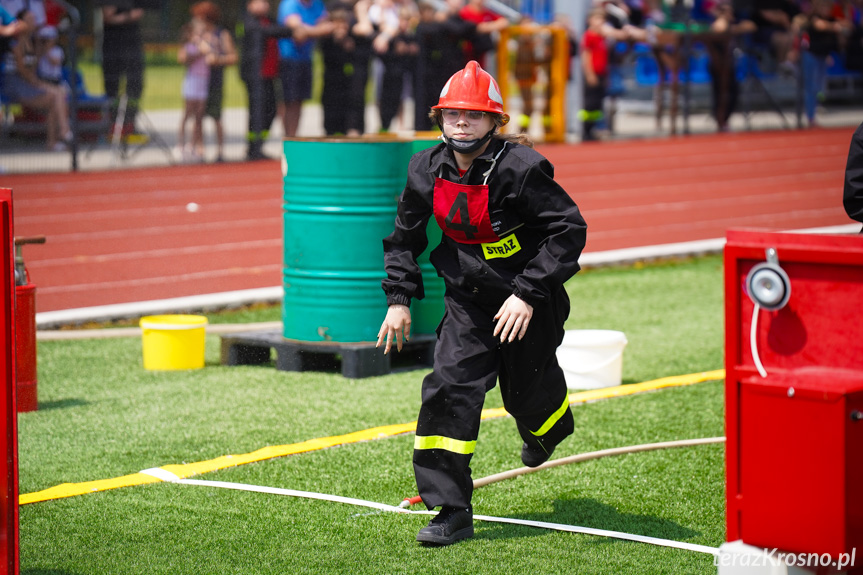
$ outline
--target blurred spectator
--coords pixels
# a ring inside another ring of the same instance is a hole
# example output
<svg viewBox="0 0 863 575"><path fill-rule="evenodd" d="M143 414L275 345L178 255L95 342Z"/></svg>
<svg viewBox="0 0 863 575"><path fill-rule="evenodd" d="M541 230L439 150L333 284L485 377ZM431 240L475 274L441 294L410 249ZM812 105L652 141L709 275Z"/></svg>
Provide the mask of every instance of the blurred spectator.
<svg viewBox="0 0 863 575"><path fill-rule="evenodd" d="M105 93L112 103L112 116L117 117L119 102L119 92L121 80L125 78L126 112L121 120L124 135L138 134L136 127L136 118L143 90L144 54L140 23L145 11L140 8L129 8L127 4L118 2L113 4L107 4L102 7L103 33L102 56L102 67Z"/></svg>
<svg viewBox="0 0 863 575"><path fill-rule="evenodd" d="M46 12L46 8L44 0L0 0L0 5L10 14L15 15L25 9L32 13L35 20L35 25L37 29L43 26L47 23Z"/></svg>
<svg viewBox="0 0 863 575"><path fill-rule="evenodd" d="M52 26L45 26L37 31L37 41L36 50L38 58L37 71L39 78L54 85L61 85L63 82L63 72L62 68L65 57L64 49L58 45L58 40L59 36L56 28Z"/></svg>
<svg viewBox="0 0 863 575"><path fill-rule="evenodd" d="M603 35L608 39L618 42L645 42L651 44L655 44L656 25L652 22L643 22L643 16L639 10L633 11L629 4L623 0L603 0L599 3L605 11L605 22L603 26ZM634 22L633 17L638 18L638 23Z"/></svg>
<svg viewBox="0 0 863 575"><path fill-rule="evenodd" d="M296 137L301 113L302 102L310 98L312 90L312 55L315 39L328 35L333 31L333 24L326 19L327 13L322 0L282 0L279 6L277 20L281 24L291 29L293 34L292 38L279 39L280 61L280 73L285 111L283 120L285 137Z"/></svg>
<svg viewBox="0 0 863 575"><path fill-rule="evenodd" d="M380 111L381 101L384 97L383 90L383 78L385 71L385 60L384 56L390 48L390 40L398 34L400 5L396 4L395 0L372 0L368 10L368 17L375 31L375 35L372 45L372 65L371 72L376 102Z"/></svg>
<svg viewBox="0 0 863 575"><path fill-rule="evenodd" d="M386 51L381 56L384 67L379 100L379 109L382 131L391 131L394 118L401 117L403 103L410 93L412 74L416 67L416 63L419 47L415 34L412 29L414 14L410 8L406 7L400 8L398 29L393 37L389 39Z"/></svg>
<svg viewBox="0 0 863 575"><path fill-rule="evenodd" d="M426 0L419 0L420 20L417 26L416 35L419 48L415 81L415 129L419 131L427 131L433 128L427 111L438 101L440 92L450 77L465 66L464 53L462 49L462 42L474 39L477 33L488 33L500 28L500 24L496 22L485 22L477 24L463 20L459 14L463 4L462 0L447 0L446 9L438 10L436 3Z"/></svg>
<svg viewBox="0 0 863 575"><path fill-rule="evenodd" d="M602 31L606 20L605 11L601 8L593 8L589 14L586 29L582 37L581 46L581 60L584 77L583 108L580 113L582 124L582 141L590 141L598 139L593 129L603 118L603 104L605 96L608 70L608 48Z"/></svg>
<svg viewBox="0 0 863 575"><path fill-rule="evenodd" d="M248 147L246 156L248 160L267 159L263 151L263 145L269 135L270 128L277 114L275 84L278 73L278 53L277 40L273 33L275 29L275 22L270 16L270 0L249 0L246 5L240 74L248 93Z"/></svg>
<svg viewBox="0 0 863 575"><path fill-rule="evenodd" d="M656 44L656 25L652 22L647 22L644 28L634 23L633 17L640 23L644 22L643 8L640 4L634 7L629 3L622 0L604 0L599 3L605 11L605 22L602 28L602 34L606 39L609 46L608 55L608 80L606 88L606 112L603 119L598 125L612 133L614 129L614 120L617 109L617 98L623 94L624 88L623 65L630 47L633 43L641 43ZM570 39L574 38L574 33L570 33ZM570 50L574 54L575 50Z"/></svg>
<svg viewBox="0 0 863 575"><path fill-rule="evenodd" d="M356 138L365 132L365 97L372 46L373 28L367 17L367 5L361 2L352 7L351 2L341 2L330 6L329 13L333 29L332 34L319 40L324 64L322 103L324 118L324 129L328 135L345 135Z"/></svg>
<svg viewBox="0 0 863 575"><path fill-rule="evenodd" d="M486 23L494 23L498 26L495 30L500 30L509 25L508 19L488 9L485 5L485 0L468 0L464 7L460 10L459 15L463 20L477 24ZM486 54L494 50L495 46L490 30L486 32L478 32L470 39L464 42L465 61L477 60L481 67L486 68Z"/></svg>
<svg viewBox="0 0 863 575"><path fill-rule="evenodd" d="M234 42L230 32L220 25L221 17L221 11L215 3L207 1L201 1L192 5L191 10L192 14L204 22L207 28L207 32L214 40L212 47L212 53L208 55L209 71L209 78L205 108L205 116L211 117L215 123L217 146L216 162L223 162L224 142L224 131L221 119L224 87L224 67L237 64L238 58Z"/></svg>
<svg viewBox="0 0 863 575"><path fill-rule="evenodd" d="M23 29L24 25L14 18L15 17L0 5L0 97L2 97L3 89L3 73L5 68L6 54L8 52L10 44L10 39L20 33Z"/></svg>
<svg viewBox="0 0 863 575"><path fill-rule="evenodd" d="M709 68L711 76L712 110L719 132L728 131L728 122L737 105L739 90L734 61L734 53L737 36L755 32L756 26L751 20L741 19L735 11L731 0L720 0L710 11L714 18L710 25L710 30L720 36L716 38L709 38L704 42L709 54L710 61Z"/></svg>
<svg viewBox="0 0 863 575"><path fill-rule="evenodd" d="M646 28L648 24L654 24L650 19L650 12L653 7L653 3L642 0L625 0L621 3L625 6L629 24L637 28Z"/></svg>
<svg viewBox="0 0 863 575"><path fill-rule="evenodd" d="M844 0L838 4L838 11L846 21L850 23L851 29L846 40L844 48L845 62L846 68L850 70L863 71L863 3L859 0Z"/></svg>
<svg viewBox="0 0 863 575"><path fill-rule="evenodd" d="M183 160L187 162L202 162L204 157L203 140L203 120L206 106L211 68L217 48L218 40L211 27L197 15L193 15L191 21L184 27L182 45L178 53L178 61L186 67L182 89L185 105L178 135L178 148ZM191 143L186 142L186 125L190 119L193 123Z"/></svg>
<svg viewBox="0 0 863 575"><path fill-rule="evenodd" d="M823 90L828 66L831 62L833 55L839 52L840 40L845 31L850 31L850 27L846 22L837 20L833 14L833 0L813 0L810 8L811 12L807 14L802 26L801 49L800 53L803 77L804 110L810 127L816 125L816 110L820 94Z"/></svg>
<svg viewBox="0 0 863 575"><path fill-rule="evenodd" d="M377 39L384 44L374 46L378 51L382 51L386 49L385 43L393 36L396 34L399 26L399 11L401 6L396 4L395 0L374 0L368 8L368 16L371 23L378 33Z"/></svg>
<svg viewBox="0 0 863 575"><path fill-rule="evenodd" d="M792 50L794 39L794 30L793 23L795 18L800 12L798 5L792 0L752 0L752 7L751 20L757 28L753 37L756 44L770 49L777 62L786 70L793 70L793 65L789 60Z"/></svg>
<svg viewBox="0 0 863 575"><path fill-rule="evenodd" d="M15 15L20 27L10 50L7 54L4 72L2 102L7 103L19 103L23 106L44 112L46 116L46 141L49 150L60 151L65 149L72 139L69 123L69 116L65 90L61 87L50 84L40 79L37 74L38 59L35 47L35 16L28 10L24 9Z"/></svg>

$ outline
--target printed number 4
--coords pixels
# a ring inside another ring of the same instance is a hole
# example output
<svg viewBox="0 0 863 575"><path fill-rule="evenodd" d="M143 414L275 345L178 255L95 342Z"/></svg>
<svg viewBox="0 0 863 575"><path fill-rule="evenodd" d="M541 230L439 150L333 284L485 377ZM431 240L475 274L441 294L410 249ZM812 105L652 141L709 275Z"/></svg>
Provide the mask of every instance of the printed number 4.
<svg viewBox="0 0 863 575"><path fill-rule="evenodd" d="M468 208L467 194L464 192L459 192L456 197L449 213L445 219L445 222L448 228L455 231L461 231L467 239L473 239L478 231L478 227L471 224ZM460 223L454 222L456 214L459 214Z"/></svg>

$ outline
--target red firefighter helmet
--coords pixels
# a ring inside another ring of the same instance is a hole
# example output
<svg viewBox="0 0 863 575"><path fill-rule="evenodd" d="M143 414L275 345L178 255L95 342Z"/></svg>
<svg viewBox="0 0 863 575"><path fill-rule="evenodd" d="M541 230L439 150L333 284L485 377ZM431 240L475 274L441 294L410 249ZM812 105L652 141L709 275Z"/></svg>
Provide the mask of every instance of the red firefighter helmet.
<svg viewBox="0 0 863 575"><path fill-rule="evenodd" d="M452 109L475 110L498 114L503 114L503 101L499 87L494 78L488 73L475 61L470 61L464 68L452 76L441 91L438 104L431 109Z"/></svg>

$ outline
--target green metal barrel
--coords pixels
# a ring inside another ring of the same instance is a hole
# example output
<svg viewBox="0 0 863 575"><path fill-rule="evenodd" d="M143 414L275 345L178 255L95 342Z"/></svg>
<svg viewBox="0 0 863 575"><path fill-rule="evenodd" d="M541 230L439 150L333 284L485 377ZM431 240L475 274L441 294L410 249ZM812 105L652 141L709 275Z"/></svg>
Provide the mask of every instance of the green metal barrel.
<svg viewBox="0 0 863 575"><path fill-rule="evenodd" d="M386 300L380 281L385 277L381 240L392 233L399 195L404 187L410 155L421 148L418 142L389 139L373 140L314 140L292 139L284 141L284 234L283 282L284 292L282 312L284 337L304 341L360 342L375 340L386 311ZM428 262L428 250L420 259L427 298L413 303L413 335L433 333L443 314L443 282ZM430 227L430 250L440 242L440 232L433 220Z"/></svg>
<svg viewBox="0 0 863 575"><path fill-rule="evenodd" d="M404 185L406 172L405 142L394 140L369 141L305 140L284 141L284 190L283 333L286 338L307 341L361 342L375 340L386 311L386 300L380 284L384 276L382 239L392 232L398 197Z"/></svg>

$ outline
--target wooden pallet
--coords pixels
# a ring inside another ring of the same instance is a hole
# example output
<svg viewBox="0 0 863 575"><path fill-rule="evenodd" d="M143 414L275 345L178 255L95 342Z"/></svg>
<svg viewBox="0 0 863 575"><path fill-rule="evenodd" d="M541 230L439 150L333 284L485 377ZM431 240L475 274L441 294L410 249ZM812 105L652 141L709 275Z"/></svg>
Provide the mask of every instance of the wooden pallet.
<svg viewBox="0 0 863 575"><path fill-rule="evenodd" d="M344 343L336 342L310 342L287 339L282 336L279 329L227 334L221 337L221 363L228 366L269 364L271 360L271 349L276 351L275 368L282 371L296 371L325 370L340 367L342 375L349 378L359 378L390 374L394 363L431 366L436 338L433 334L413 337L410 342L405 343L401 352L392 351L385 356L382 348L375 348L375 342Z"/></svg>

